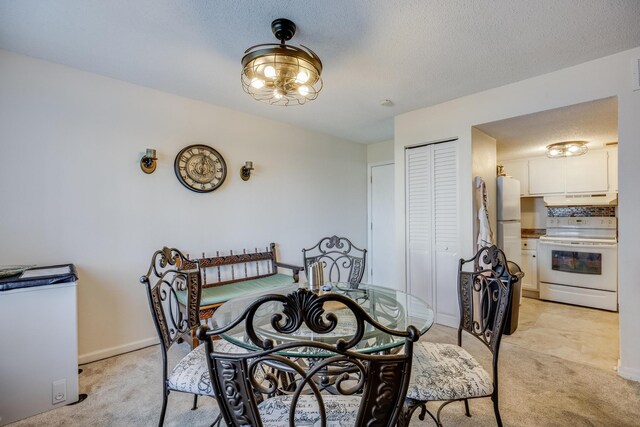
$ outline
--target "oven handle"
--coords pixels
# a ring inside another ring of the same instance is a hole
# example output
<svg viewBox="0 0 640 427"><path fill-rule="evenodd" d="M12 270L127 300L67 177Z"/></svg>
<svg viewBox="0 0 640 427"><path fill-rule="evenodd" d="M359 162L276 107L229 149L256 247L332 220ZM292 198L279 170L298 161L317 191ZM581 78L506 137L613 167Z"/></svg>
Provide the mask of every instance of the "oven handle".
<svg viewBox="0 0 640 427"><path fill-rule="evenodd" d="M557 242L540 240L539 244L553 246L567 247L580 248L616 248L618 243L613 243L609 244L603 243L588 244L582 243L563 243Z"/></svg>

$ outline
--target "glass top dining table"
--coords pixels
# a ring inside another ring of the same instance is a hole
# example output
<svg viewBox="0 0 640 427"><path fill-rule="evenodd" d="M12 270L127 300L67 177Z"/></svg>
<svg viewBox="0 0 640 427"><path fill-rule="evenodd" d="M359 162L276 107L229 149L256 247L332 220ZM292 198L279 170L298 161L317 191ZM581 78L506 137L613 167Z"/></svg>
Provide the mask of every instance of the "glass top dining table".
<svg viewBox="0 0 640 427"><path fill-rule="evenodd" d="M375 320L387 328L404 331L409 325L413 325L423 334L433 325L434 313L430 306L420 299L402 291L379 286L362 284L352 285L347 283L333 282L326 284L320 294L337 293L348 297L355 301ZM253 323L256 332L263 338L273 339L275 345L296 341L318 341L334 344L339 339L348 339L354 336L356 329L356 320L353 312L341 303L333 301L325 303L325 314L332 313L336 315L338 320L336 327L330 332L321 334L312 331L304 324L294 333L285 334L277 332L271 325L271 319L274 314L283 312L283 303L275 301L269 301L260 307L256 313ZM308 287L307 284L294 283L289 285L270 290L251 293L229 300L216 310L210 321L210 326L215 329L227 326L244 313L248 306L259 297L266 294L288 295L300 287ZM365 353L391 352L404 344L404 338L389 335L367 323L363 338L352 350ZM220 336L224 339L247 350L260 350L248 337L245 328L245 322L243 321ZM279 353L291 357L307 357L316 358L331 357L332 353L313 347L295 347Z"/></svg>

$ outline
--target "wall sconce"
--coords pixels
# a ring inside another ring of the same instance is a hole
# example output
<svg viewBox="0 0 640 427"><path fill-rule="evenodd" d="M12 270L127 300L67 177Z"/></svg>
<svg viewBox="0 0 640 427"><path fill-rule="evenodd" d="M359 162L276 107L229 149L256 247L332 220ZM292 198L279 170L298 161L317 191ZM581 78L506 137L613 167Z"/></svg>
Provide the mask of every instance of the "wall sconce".
<svg viewBox="0 0 640 427"><path fill-rule="evenodd" d="M145 155L141 158L140 162L140 166L143 172L150 174L154 172L156 168L157 164L156 149L146 149Z"/></svg>
<svg viewBox="0 0 640 427"><path fill-rule="evenodd" d="M249 180L251 173L252 170L254 170L253 163L252 161L246 161L244 166L241 167L240 174L241 178L245 181Z"/></svg>

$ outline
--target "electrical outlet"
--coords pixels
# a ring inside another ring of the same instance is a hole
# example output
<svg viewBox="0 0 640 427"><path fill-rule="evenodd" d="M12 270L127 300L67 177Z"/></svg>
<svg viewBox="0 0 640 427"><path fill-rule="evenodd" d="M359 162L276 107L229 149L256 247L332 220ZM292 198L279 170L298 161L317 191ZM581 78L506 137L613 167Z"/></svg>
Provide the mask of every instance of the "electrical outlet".
<svg viewBox="0 0 640 427"><path fill-rule="evenodd" d="M52 383L52 404L57 404L66 401L67 397L66 379L60 379Z"/></svg>

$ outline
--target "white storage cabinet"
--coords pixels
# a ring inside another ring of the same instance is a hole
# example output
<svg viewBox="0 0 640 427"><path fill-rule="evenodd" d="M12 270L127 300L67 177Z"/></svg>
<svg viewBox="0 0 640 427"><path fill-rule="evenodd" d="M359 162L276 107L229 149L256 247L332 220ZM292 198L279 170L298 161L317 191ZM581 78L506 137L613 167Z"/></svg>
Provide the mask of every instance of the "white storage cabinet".
<svg viewBox="0 0 640 427"><path fill-rule="evenodd" d="M78 361L76 292L77 284L74 277L67 282L5 290L0 290L0 339L2 343L2 355L0 359L0 426L78 401Z"/></svg>
<svg viewBox="0 0 640 427"><path fill-rule="evenodd" d="M545 158L536 158L529 160L529 194L534 195L561 194L565 192L565 176L564 159L554 159L543 157Z"/></svg>
<svg viewBox="0 0 640 427"><path fill-rule="evenodd" d="M608 152L605 150L597 150L578 157L568 157L564 159L565 171L565 185L566 193L604 193L608 191Z"/></svg>
<svg viewBox="0 0 640 427"><path fill-rule="evenodd" d="M532 238L526 238L522 239L521 264L520 266L525 275L522 280L522 287L523 291L539 292L538 282L537 255L537 245L538 239ZM527 295L531 297L531 294Z"/></svg>

